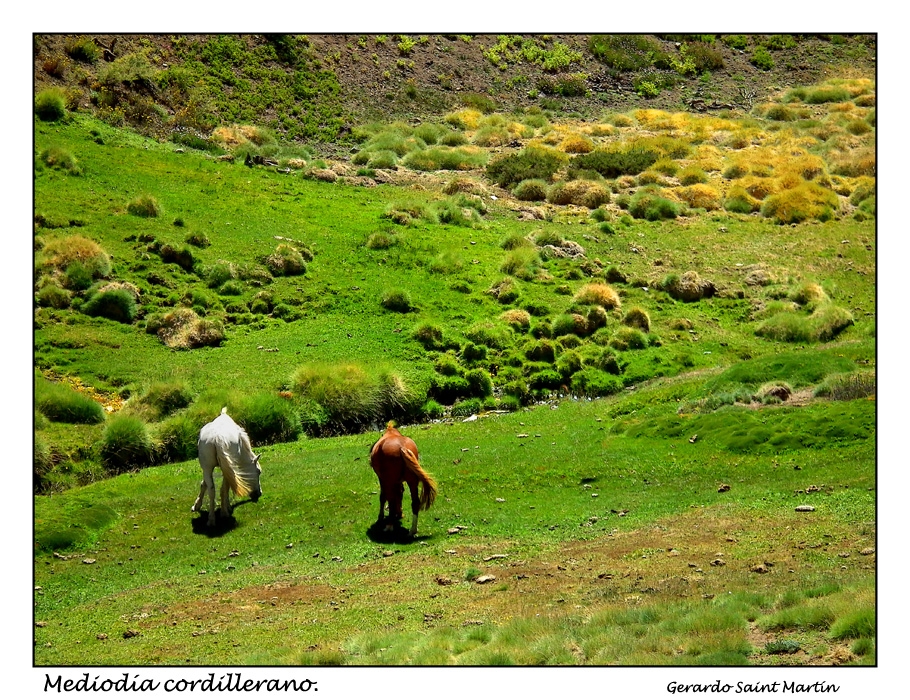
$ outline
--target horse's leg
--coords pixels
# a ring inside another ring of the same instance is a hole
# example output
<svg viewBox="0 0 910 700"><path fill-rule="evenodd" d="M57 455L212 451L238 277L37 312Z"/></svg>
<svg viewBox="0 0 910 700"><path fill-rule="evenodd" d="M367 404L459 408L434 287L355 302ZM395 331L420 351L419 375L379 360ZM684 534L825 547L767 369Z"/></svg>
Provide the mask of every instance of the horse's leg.
<svg viewBox="0 0 910 700"><path fill-rule="evenodd" d="M205 496L207 487L206 486L206 482L204 479L201 483L199 495L191 508L191 512L198 512L201 506Z"/></svg>
<svg viewBox="0 0 910 700"><path fill-rule="evenodd" d="M410 536L415 537L417 530L418 516L420 505L418 490L418 481L415 479L409 479L408 484L410 492L411 500L412 519L410 531Z"/></svg>
<svg viewBox="0 0 910 700"><path fill-rule="evenodd" d="M381 484L380 488L379 505L379 512L377 520L377 524L381 524L384 518L385 510L387 499L385 488Z"/></svg>
<svg viewBox="0 0 910 700"><path fill-rule="evenodd" d="M214 470L205 473L205 484L208 491L209 503L208 526L214 526L216 521L215 508L216 490L214 480Z"/></svg>
<svg viewBox="0 0 910 700"><path fill-rule="evenodd" d="M394 488L394 517L399 521L401 521L403 517L403 503L404 483L398 481ZM390 505L390 515L393 515L391 504Z"/></svg>
<svg viewBox="0 0 910 700"><path fill-rule="evenodd" d="M231 515L230 502L230 487L226 480L223 479L221 486L221 509L222 515L226 518Z"/></svg>

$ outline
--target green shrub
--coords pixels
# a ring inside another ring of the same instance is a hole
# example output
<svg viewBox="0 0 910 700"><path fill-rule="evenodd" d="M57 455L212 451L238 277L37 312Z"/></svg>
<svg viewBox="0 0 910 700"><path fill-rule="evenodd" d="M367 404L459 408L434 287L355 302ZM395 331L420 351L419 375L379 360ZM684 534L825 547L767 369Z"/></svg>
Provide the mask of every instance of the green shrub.
<svg viewBox="0 0 910 700"><path fill-rule="evenodd" d="M857 372L840 373L827 377L814 391L815 397L825 397L834 400L850 400L874 396L876 392L876 375L874 371L861 371Z"/></svg>
<svg viewBox="0 0 910 700"><path fill-rule="evenodd" d="M387 231L376 231L369 236L366 242L366 247L372 250L385 250L396 244L397 240L395 235Z"/></svg>
<svg viewBox="0 0 910 700"><path fill-rule="evenodd" d="M49 88L38 93L35 98L34 103L34 110L36 115L43 121L56 121L62 119L66 114L66 100L64 92L57 88Z"/></svg>
<svg viewBox="0 0 910 700"><path fill-rule="evenodd" d="M547 191L548 185L546 181L541 179L522 180L513 191L514 196L521 201L544 201L547 197Z"/></svg>
<svg viewBox="0 0 910 700"><path fill-rule="evenodd" d="M635 218L656 221L664 219L675 219L679 214L679 204L662 196L660 189L649 186L638 191L629 202L629 211Z"/></svg>
<svg viewBox="0 0 910 700"><path fill-rule="evenodd" d="M162 212L160 205L155 198L148 194L144 194L129 202L127 206L127 211L132 215L144 218L151 218L158 217Z"/></svg>
<svg viewBox="0 0 910 700"><path fill-rule="evenodd" d="M628 350L645 349L649 344L648 336L638 328L626 326L620 326L614 333L610 341L610 345L614 348L621 351Z"/></svg>
<svg viewBox="0 0 910 700"><path fill-rule="evenodd" d="M650 318L647 312L640 307L631 307L626 313L623 319L623 323L627 326L637 328L646 333L650 331Z"/></svg>
<svg viewBox="0 0 910 700"><path fill-rule="evenodd" d="M193 394L184 382L177 381L159 382L152 384L138 400L138 404L150 407L157 417L167 416L190 405L193 399Z"/></svg>
<svg viewBox="0 0 910 700"><path fill-rule="evenodd" d="M830 190L814 182L804 182L795 187L787 189L779 193L770 195L764 200L761 206L761 214L781 224L798 223L809 220L827 221L832 219L838 207L838 199L836 194Z"/></svg>
<svg viewBox="0 0 910 700"><path fill-rule="evenodd" d="M768 49L764 46L757 46L753 52L749 60L753 65L762 70L770 70L774 68L774 61Z"/></svg>
<svg viewBox="0 0 910 700"><path fill-rule="evenodd" d="M478 398L470 398L457 402L452 408L451 415L457 417L465 417L477 414L481 412L483 406L482 401Z"/></svg>
<svg viewBox="0 0 910 700"><path fill-rule="evenodd" d="M636 175L648 169L659 159L660 155L657 151L635 144L630 145L626 144L607 148L597 149L589 153L574 157L570 162L568 170L570 177L575 177L576 173L586 170L592 170L597 172L605 178L614 178L624 175Z"/></svg>
<svg viewBox="0 0 910 700"><path fill-rule="evenodd" d="M165 462L183 461L195 458L198 452L197 447L199 432L207 420L185 413L171 416L159 425L156 437L160 459Z"/></svg>
<svg viewBox="0 0 910 700"><path fill-rule="evenodd" d="M435 374L431 380L429 391L429 395L443 404L447 405L451 405L461 397L470 395L470 387L467 380L459 374L443 375Z"/></svg>
<svg viewBox="0 0 910 700"><path fill-rule="evenodd" d="M70 151L56 146L51 146L42 150L39 156L40 161L48 167L59 169L64 171L72 175L81 175L83 171L77 160Z"/></svg>
<svg viewBox="0 0 910 700"><path fill-rule="evenodd" d="M680 171L678 176L681 184L684 185L690 185L708 182L708 176L700 167L692 165L684 168Z"/></svg>
<svg viewBox="0 0 910 700"><path fill-rule="evenodd" d="M384 291L380 302L382 307L388 310L402 313L406 313L415 310L410 295L406 290L400 289L393 289Z"/></svg>
<svg viewBox="0 0 910 700"><path fill-rule="evenodd" d="M500 349L506 347L511 336L511 329L489 321L481 321L470 326L465 332L466 338L475 344L485 346L489 348Z"/></svg>
<svg viewBox="0 0 910 700"><path fill-rule="evenodd" d="M65 384L49 381L41 377L35 377L35 409L51 421L76 424L95 424L103 422L105 415L102 406L95 401Z"/></svg>
<svg viewBox="0 0 910 700"><path fill-rule="evenodd" d="M550 181L553 175L563 164L566 156L552 149L539 147L528 147L517 153L500 157L489 164L486 169L487 176L499 185L507 188L527 180L539 180Z"/></svg>
<svg viewBox="0 0 910 700"><path fill-rule="evenodd" d="M101 50L92 39L85 37L79 37L68 41L65 45L64 49L69 56L75 60L82 62L91 64L96 62L100 56Z"/></svg>
<svg viewBox="0 0 910 700"><path fill-rule="evenodd" d="M590 397L598 397L611 395L620 392L623 388L623 381L618 377L596 368L586 368L573 374L570 387L573 394Z"/></svg>
<svg viewBox="0 0 910 700"><path fill-rule="evenodd" d="M554 369L545 369L534 373L528 377L528 384L532 390L550 389L549 390L557 389L564 384L562 375Z"/></svg>
<svg viewBox="0 0 910 700"><path fill-rule="evenodd" d="M99 445L99 452L102 463L107 469L115 473L147 466L154 462L155 447L146 424L139 418L128 415L116 415L109 420L103 432Z"/></svg>
<svg viewBox="0 0 910 700"><path fill-rule="evenodd" d="M424 322L415 328L412 335L425 349L430 350L440 349L444 347L443 332L439 326L428 322Z"/></svg>
<svg viewBox="0 0 910 700"><path fill-rule="evenodd" d="M586 335L588 331L587 320L580 314L562 314L556 317L552 324L552 331L553 337L558 337L572 334L580 336Z"/></svg>
<svg viewBox="0 0 910 700"><path fill-rule="evenodd" d="M848 102L851 98L849 91L844 88L832 86L822 86L808 91L804 97L804 101L809 104L818 104Z"/></svg>
<svg viewBox="0 0 910 700"><path fill-rule="evenodd" d="M274 252L266 257L263 262L272 274L278 276L292 276L305 274L307 269L306 260L304 252L293 246L286 244L279 244Z"/></svg>
<svg viewBox="0 0 910 700"><path fill-rule="evenodd" d="M92 295L81 307L82 312L90 316L99 316L123 323L132 323L137 313L137 305L135 296L128 289L115 288L97 292Z"/></svg>
<svg viewBox="0 0 910 700"><path fill-rule="evenodd" d="M35 297L36 303L42 307L58 309L64 309L70 306L72 295L68 290L62 288L54 282L50 282L42 285Z"/></svg>
<svg viewBox="0 0 910 700"><path fill-rule="evenodd" d="M246 430L253 444L267 444L296 441L302 430L300 416L291 401L271 393L259 393L245 398L236 407L232 415L236 422Z"/></svg>

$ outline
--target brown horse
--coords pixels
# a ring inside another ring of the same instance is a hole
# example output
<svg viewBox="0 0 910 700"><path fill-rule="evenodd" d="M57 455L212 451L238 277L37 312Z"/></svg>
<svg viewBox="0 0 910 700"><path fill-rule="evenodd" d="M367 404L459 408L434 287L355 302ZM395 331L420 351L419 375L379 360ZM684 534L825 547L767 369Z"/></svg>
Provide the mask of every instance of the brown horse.
<svg viewBox="0 0 910 700"><path fill-rule="evenodd" d="M437 486L432 477L424 471L418 460L418 451L414 441L400 433L390 420L385 432L371 448L370 455L371 465L380 480L380 506L377 524L384 520L386 501L389 506L389 521L386 525L385 530L392 530L394 526L393 521L403 519L402 506L404 483L408 484L411 497L412 521L410 531L412 537L416 535L419 509L428 510L434 501L437 493ZM418 496L418 484L423 485Z"/></svg>

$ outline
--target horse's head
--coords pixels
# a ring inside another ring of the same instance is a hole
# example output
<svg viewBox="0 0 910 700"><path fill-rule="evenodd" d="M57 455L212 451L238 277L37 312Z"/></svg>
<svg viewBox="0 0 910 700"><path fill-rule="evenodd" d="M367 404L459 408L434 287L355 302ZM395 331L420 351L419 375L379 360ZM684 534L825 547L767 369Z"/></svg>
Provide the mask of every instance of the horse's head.
<svg viewBox="0 0 910 700"><path fill-rule="evenodd" d="M254 453L252 464L255 468L248 477L249 483L251 484L250 499L256 503L262 494L260 479L261 475L261 467L259 463L260 457L262 455L255 455Z"/></svg>

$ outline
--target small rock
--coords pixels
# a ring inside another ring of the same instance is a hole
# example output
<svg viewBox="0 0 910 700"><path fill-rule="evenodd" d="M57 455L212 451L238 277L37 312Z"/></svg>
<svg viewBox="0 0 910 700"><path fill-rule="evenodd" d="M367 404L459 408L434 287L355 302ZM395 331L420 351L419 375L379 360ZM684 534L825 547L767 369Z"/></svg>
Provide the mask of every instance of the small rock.
<svg viewBox="0 0 910 700"><path fill-rule="evenodd" d="M92 558L87 558L82 560L83 565L84 564L94 564L97 560Z"/></svg>
<svg viewBox="0 0 910 700"><path fill-rule="evenodd" d="M475 578L474 581L479 584L483 584L491 582L496 580L495 576L491 574L485 574Z"/></svg>
<svg viewBox="0 0 910 700"><path fill-rule="evenodd" d="M493 560L506 558L509 555L503 554L494 554L483 558L483 561L487 562Z"/></svg>
<svg viewBox="0 0 910 700"><path fill-rule="evenodd" d="M723 566L727 563L723 560L718 558L710 562L711 566Z"/></svg>
<svg viewBox="0 0 910 700"><path fill-rule="evenodd" d="M520 433L516 436L519 438L525 438L529 437L529 434L525 433Z"/></svg>
<svg viewBox="0 0 910 700"><path fill-rule="evenodd" d="M123 638L127 639L135 637L142 635L140 631L132 629L127 629L123 634Z"/></svg>
<svg viewBox="0 0 910 700"><path fill-rule="evenodd" d="M753 567L749 570L754 573L763 574L767 573L771 570L763 564L759 564Z"/></svg>
<svg viewBox="0 0 910 700"><path fill-rule="evenodd" d="M96 639L101 640L107 640L109 636L105 633L99 633L96 635Z"/></svg>
<svg viewBox="0 0 910 700"><path fill-rule="evenodd" d="M47 622L45 621L36 621L35 624L36 627L42 628L47 626Z"/></svg>
<svg viewBox="0 0 910 700"><path fill-rule="evenodd" d="M389 550L385 550L387 551L383 551L382 556L385 557L389 557L394 556L394 552Z"/></svg>
<svg viewBox="0 0 910 700"><path fill-rule="evenodd" d="M860 551L860 555L866 556L870 555L875 554L875 548L873 547L869 547Z"/></svg>
<svg viewBox="0 0 910 700"><path fill-rule="evenodd" d="M718 492L721 493L729 491L731 487L727 484L721 484L718 488Z"/></svg>
<svg viewBox="0 0 910 700"><path fill-rule="evenodd" d="M436 579L437 584L443 586L451 585L455 582L449 577L445 576L437 576Z"/></svg>
<svg viewBox="0 0 910 700"><path fill-rule="evenodd" d="M504 503L506 499L499 497L494 500L499 503Z"/></svg>
<svg viewBox="0 0 910 700"><path fill-rule="evenodd" d="M795 512L812 512L815 510L815 506L803 504L805 505L800 505L795 508Z"/></svg>

